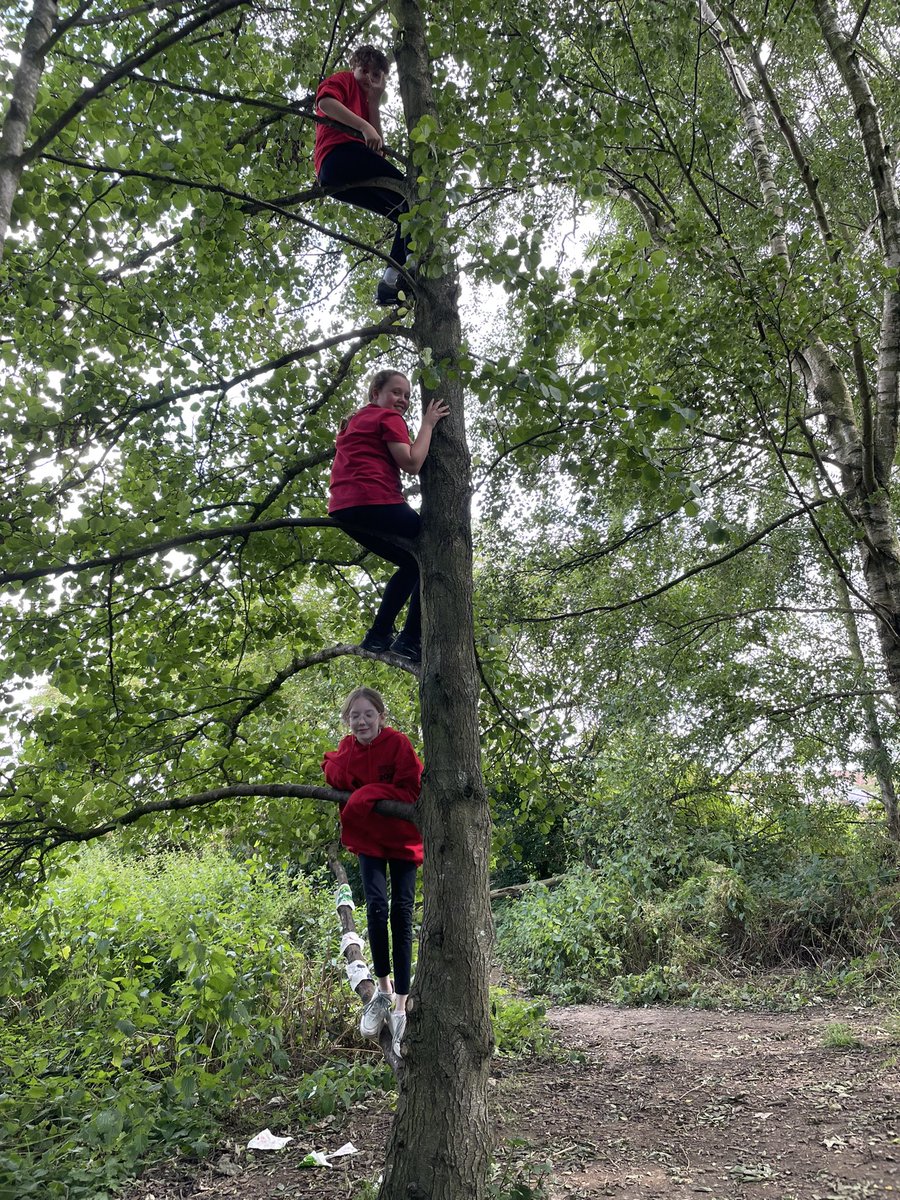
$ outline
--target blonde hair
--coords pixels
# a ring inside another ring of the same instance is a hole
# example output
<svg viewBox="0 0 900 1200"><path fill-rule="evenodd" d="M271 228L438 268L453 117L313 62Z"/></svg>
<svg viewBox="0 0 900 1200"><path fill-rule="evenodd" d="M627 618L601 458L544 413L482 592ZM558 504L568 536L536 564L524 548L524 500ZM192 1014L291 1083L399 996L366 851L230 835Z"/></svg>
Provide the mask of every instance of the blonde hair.
<svg viewBox="0 0 900 1200"><path fill-rule="evenodd" d="M349 723L349 713L354 704L359 700L365 700L371 703L381 717L386 718L386 705L380 693L372 688L363 686L352 691L346 699L340 711L341 719L345 724Z"/></svg>

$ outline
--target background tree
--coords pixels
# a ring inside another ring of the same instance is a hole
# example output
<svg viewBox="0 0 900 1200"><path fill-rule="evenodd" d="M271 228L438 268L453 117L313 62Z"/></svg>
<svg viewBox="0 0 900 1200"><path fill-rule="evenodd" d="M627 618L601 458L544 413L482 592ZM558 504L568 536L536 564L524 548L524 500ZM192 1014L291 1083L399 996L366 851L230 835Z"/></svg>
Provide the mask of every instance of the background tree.
<svg viewBox="0 0 900 1200"><path fill-rule="evenodd" d="M14 198L3 263L2 457L8 496L0 527L7 698L28 678L49 678L64 700L35 712L14 704L2 788L8 862L24 886L33 882L46 847L153 812L202 809L204 826L238 823L288 841L283 821L262 811L257 798L309 800L329 728L310 699L342 675L374 587L355 551L322 515L334 431L371 366L389 360L418 373L425 394L451 400L423 480L425 628L420 710L428 780L422 802L428 902L407 1073L385 1178L385 1195L482 1195L489 1156L486 1104L489 823L479 759L478 686L483 686L493 790L515 799L524 829L551 828L596 767L600 731L629 753L656 727L722 781L753 760L821 771L835 747L869 737L883 677L898 696L896 540L892 499L896 403L896 207L888 152L895 115L887 7L871 4L843 28L827 6L747 5L727 26L706 6L672 9L662 29L657 5L601 5L586 16L549 3L426 9L398 0L390 8L402 103L390 115L408 137L417 204L408 227L422 265L415 313L370 314L369 261L385 255L379 221L326 199L308 177L314 86L374 24L362 5L318 12L242 1L122 10L98 0L61 15L47 41L45 8L15 10L6 34L28 48L11 80L0 180ZM473 652L469 500L474 483L484 517L477 551L483 590L478 664ZM836 571L860 622L859 653L846 654L845 597L831 593ZM302 805L297 849L317 845L315 809ZM470 475L463 398L469 397L478 466Z"/></svg>

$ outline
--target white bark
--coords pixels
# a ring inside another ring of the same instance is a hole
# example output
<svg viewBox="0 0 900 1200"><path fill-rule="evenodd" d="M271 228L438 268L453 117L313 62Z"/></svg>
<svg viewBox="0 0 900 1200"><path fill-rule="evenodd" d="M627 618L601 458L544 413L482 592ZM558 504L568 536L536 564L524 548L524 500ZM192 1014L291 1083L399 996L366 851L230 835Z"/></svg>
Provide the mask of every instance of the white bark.
<svg viewBox="0 0 900 1200"><path fill-rule="evenodd" d="M815 0L814 11L826 43L850 97L865 153L883 248L885 266L894 270L900 269L900 203L894 181L894 168L871 90L859 62L854 43L840 29L836 12L826 0ZM898 418L900 414L900 291L895 282L884 287L877 371L873 438L875 476L879 486L888 487L897 444Z"/></svg>
<svg viewBox="0 0 900 1200"><path fill-rule="evenodd" d="M33 12L27 25L22 47L20 62L14 77L10 102L0 135L0 257L3 252L13 205L23 167L23 151L44 67L45 47L52 33L58 14L57 0L35 0Z"/></svg>
<svg viewBox="0 0 900 1200"><path fill-rule="evenodd" d="M890 503L891 470L897 442L898 400L898 366L900 362L900 295L894 283L885 288L875 397L873 405L867 392L859 399L864 411L866 440L865 444L848 384L828 346L818 338L795 354L795 365L803 378L811 407L825 414L828 443L841 471L841 489L847 513L856 521L862 535L858 549L885 667L896 708L900 711L900 544ZM815 13L826 42L852 100L866 155L883 243L885 266L900 267L900 215L889 152L885 144L872 94L862 73L851 41L840 32L835 13L826 0L814 0ZM700 0L700 19L720 51L740 106L765 206L777 220L770 244L771 251L791 269L782 227L784 210L777 187L762 120L738 61L721 24L707 0ZM820 230L824 212L812 197ZM788 142L802 175L804 165ZM890 831L896 832L895 809Z"/></svg>
<svg viewBox="0 0 900 1200"><path fill-rule="evenodd" d="M727 34L707 0L700 0L700 15L706 31L718 46L740 105L751 153L765 205L775 217L777 223L770 242L772 254L783 262L786 270L791 270L784 229L784 212L774 175L772 163L768 150L763 122L758 107L742 69L729 43Z"/></svg>

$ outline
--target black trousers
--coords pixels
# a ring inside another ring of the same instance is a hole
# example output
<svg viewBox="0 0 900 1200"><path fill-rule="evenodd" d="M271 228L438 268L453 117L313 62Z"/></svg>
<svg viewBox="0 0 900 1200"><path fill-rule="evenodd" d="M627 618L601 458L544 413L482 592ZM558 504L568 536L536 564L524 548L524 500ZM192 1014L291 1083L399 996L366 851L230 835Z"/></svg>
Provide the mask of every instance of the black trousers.
<svg viewBox="0 0 900 1200"><path fill-rule="evenodd" d="M382 156L361 143L347 142L335 146L323 160L318 177L321 184L327 187L338 187L379 177L388 177L404 180L405 176ZM408 251L407 241L401 234L399 224L400 215L408 211L408 206L404 197L398 193L381 187L364 185L359 187L344 188L335 198L388 217L398 225L391 250L391 256L400 266L406 262Z"/></svg>
<svg viewBox="0 0 900 1200"><path fill-rule="evenodd" d="M383 978L391 974L391 948L388 937L388 921L390 921L390 938L393 950L394 990L401 995L409 994L411 978L412 938L417 866L412 861L393 859L388 860L360 853L359 861L367 908L367 927L373 967L377 977ZM389 904L387 892L387 875L389 867L391 894Z"/></svg>
<svg viewBox="0 0 900 1200"><path fill-rule="evenodd" d="M417 641L421 636L421 617L418 562L411 553L397 547L379 535L386 533L412 539L419 534L421 522L419 514L407 504L358 506L335 511L330 514L333 520L358 543L399 568L388 582L372 627L372 632L388 635L393 629L395 620L408 599L409 607L403 631Z"/></svg>

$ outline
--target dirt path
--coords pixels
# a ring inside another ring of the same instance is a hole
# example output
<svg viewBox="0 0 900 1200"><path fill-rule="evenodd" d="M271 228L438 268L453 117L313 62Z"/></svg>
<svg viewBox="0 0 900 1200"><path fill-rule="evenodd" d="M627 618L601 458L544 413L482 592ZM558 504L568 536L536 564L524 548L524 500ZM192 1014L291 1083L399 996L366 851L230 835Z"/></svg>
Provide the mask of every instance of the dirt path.
<svg viewBox="0 0 900 1200"><path fill-rule="evenodd" d="M879 1009L818 1009L798 1014L765 1014L586 1006L551 1010L549 1017L563 1049L558 1061L497 1062L492 1081L497 1116L497 1156L507 1181L521 1180L534 1188L541 1179L549 1200L609 1197L621 1200L835 1200L900 1197L900 1037L895 1019ZM213 1163L195 1171L154 1170L126 1194L128 1200L258 1200L282 1197L292 1200L348 1200L378 1173L390 1115L380 1100L304 1131L282 1152L247 1156L240 1135L217 1150ZM334 1169L302 1169L298 1162L310 1149L333 1150L350 1139L361 1151ZM862 1047L832 1050L824 1045L826 1029L837 1021L850 1028ZM270 1123L274 1133L296 1132L280 1128L276 1110Z"/></svg>

